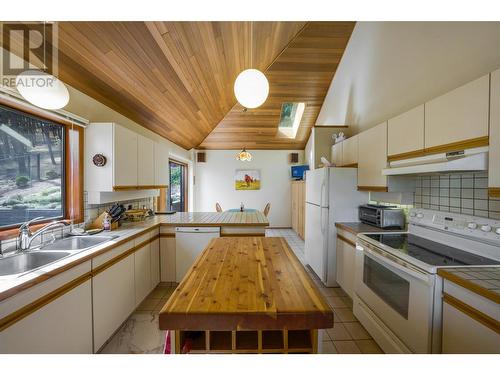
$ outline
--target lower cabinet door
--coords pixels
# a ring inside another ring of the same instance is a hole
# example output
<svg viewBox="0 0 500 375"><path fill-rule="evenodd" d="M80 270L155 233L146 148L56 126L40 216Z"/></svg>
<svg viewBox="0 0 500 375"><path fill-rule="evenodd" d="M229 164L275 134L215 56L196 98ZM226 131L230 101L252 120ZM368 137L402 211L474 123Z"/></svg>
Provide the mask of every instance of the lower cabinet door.
<svg viewBox="0 0 500 375"><path fill-rule="evenodd" d="M94 351L97 352L135 309L134 257L132 254L96 275L92 278L93 286L93 306L94 328Z"/></svg>
<svg viewBox="0 0 500 375"><path fill-rule="evenodd" d="M156 239L155 241L151 242L150 246L151 270L151 285L150 290L154 289L160 282L160 240Z"/></svg>
<svg viewBox="0 0 500 375"><path fill-rule="evenodd" d="M151 290L151 263L150 244L144 246L138 250L134 253L135 259L135 302L137 306L144 300Z"/></svg>
<svg viewBox="0 0 500 375"><path fill-rule="evenodd" d="M92 331L91 280L87 280L68 292L0 332L0 353L10 353L43 354L47 353L56 354L63 353L88 354L92 353Z"/></svg>
<svg viewBox="0 0 500 375"><path fill-rule="evenodd" d="M176 265L176 248L175 237L162 237L160 240L160 276L161 282L175 282L176 272L175 263Z"/></svg>
<svg viewBox="0 0 500 375"><path fill-rule="evenodd" d="M353 299L354 285L355 261L355 248L348 243L338 238L337 239L337 282L348 295Z"/></svg>

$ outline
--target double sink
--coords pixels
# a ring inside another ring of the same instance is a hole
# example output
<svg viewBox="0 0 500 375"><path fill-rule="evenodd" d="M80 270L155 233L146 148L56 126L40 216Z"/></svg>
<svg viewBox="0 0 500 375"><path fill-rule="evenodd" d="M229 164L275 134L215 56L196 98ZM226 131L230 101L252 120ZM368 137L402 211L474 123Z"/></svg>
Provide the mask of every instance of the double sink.
<svg viewBox="0 0 500 375"><path fill-rule="evenodd" d="M17 277L45 266L49 264L67 257L117 238L117 236L99 236L95 235L91 236L69 237L57 240L32 251L21 253L0 258L0 278L9 277Z"/></svg>

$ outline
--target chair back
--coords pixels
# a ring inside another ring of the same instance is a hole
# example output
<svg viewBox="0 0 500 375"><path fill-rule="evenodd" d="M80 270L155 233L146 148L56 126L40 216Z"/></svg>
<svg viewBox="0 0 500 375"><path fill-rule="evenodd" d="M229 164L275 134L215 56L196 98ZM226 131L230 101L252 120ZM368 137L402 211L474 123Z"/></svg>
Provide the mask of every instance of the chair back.
<svg viewBox="0 0 500 375"><path fill-rule="evenodd" d="M219 212L223 212L223 211L219 203L217 201L216 204L216 211Z"/></svg>
<svg viewBox="0 0 500 375"><path fill-rule="evenodd" d="M270 203L267 203L265 207L263 212L266 217L268 216L270 209L271 206Z"/></svg>

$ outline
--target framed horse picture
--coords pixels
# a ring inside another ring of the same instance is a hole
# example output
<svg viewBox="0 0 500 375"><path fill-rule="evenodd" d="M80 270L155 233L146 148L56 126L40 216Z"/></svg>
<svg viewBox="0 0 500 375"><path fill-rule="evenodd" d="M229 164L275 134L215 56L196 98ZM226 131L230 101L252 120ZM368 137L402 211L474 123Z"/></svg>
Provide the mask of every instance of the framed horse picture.
<svg viewBox="0 0 500 375"><path fill-rule="evenodd" d="M235 190L259 190L261 181L260 176L260 170L235 170Z"/></svg>

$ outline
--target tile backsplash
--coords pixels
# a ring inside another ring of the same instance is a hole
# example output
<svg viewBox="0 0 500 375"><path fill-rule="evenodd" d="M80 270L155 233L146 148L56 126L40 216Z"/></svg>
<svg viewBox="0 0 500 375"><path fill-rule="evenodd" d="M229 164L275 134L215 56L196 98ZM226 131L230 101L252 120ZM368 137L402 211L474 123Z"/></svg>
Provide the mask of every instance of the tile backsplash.
<svg viewBox="0 0 500 375"><path fill-rule="evenodd" d="M500 199L488 198L488 176L486 172L480 172L478 173L457 173L426 176L420 176L416 177L416 189L414 199L415 207L431 209L477 216L499 220L500 218Z"/></svg>
<svg viewBox="0 0 500 375"><path fill-rule="evenodd" d="M99 204L101 205L88 204L87 197L87 191L84 194L84 222L82 223L71 226L53 229L48 231L40 236L40 239L36 239L34 243L35 246L41 243L45 243L65 236L74 228L79 227L84 227L88 225L103 212L109 209L112 205L112 203L108 204ZM127 209L130 204L134 210L145 207L149 209L153 209L153 198L145 198L143 199L139 199L128 201L116 202L124 205ZM4 240L0 240L0 251L5 253L17 249L17 237Z"/></svg>

